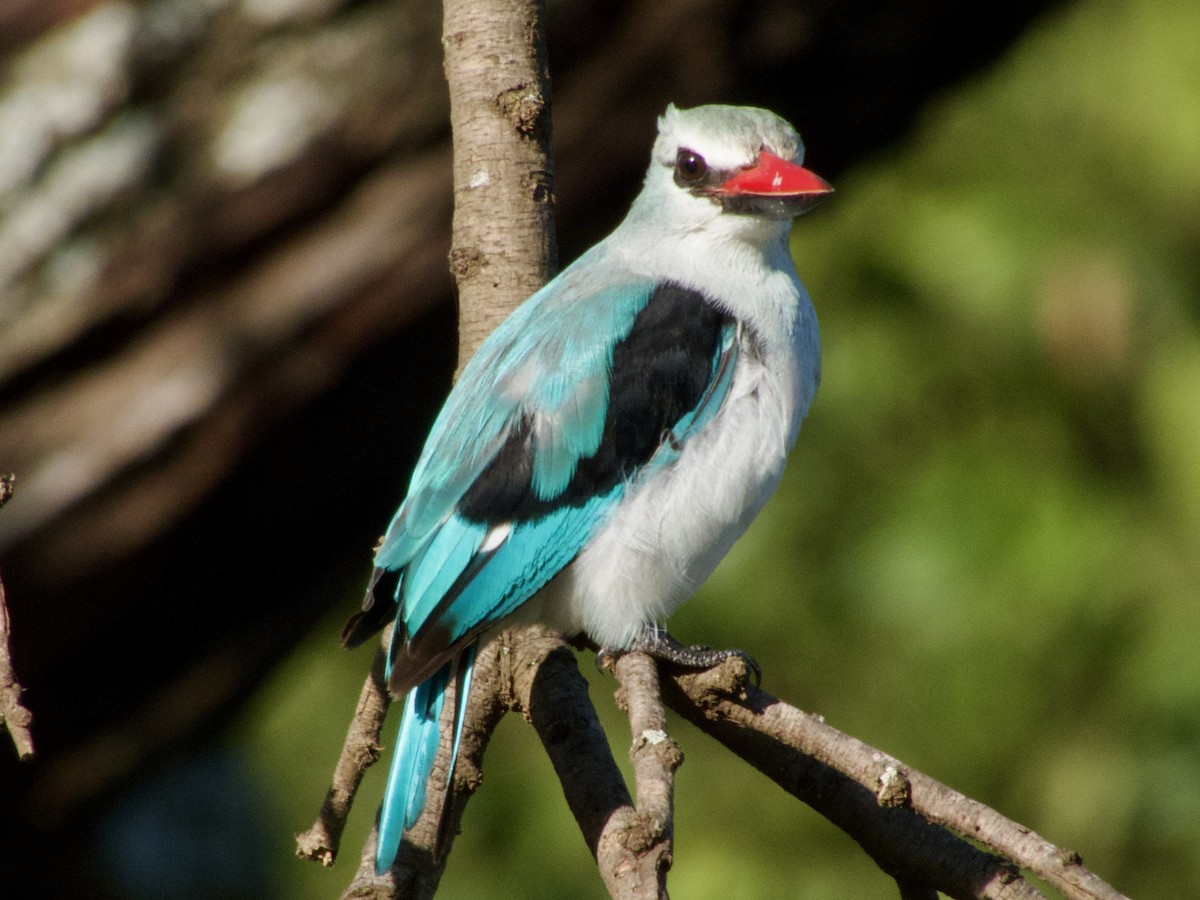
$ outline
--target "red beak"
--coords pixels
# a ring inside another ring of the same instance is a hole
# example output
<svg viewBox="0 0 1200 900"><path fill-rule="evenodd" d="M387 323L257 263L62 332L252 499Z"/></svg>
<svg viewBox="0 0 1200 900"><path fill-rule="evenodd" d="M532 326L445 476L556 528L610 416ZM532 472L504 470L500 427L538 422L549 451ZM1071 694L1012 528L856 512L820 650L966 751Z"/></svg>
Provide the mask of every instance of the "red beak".
<svg viewBox="0 0 1200 900"><path fill-rule="evenodd" d="M756 164L742 170L722 184L718 190L723 195L748 195L785 197L805 195L824 195L834 190L828 182L803 167L788 161L763 149Z"/></svg>

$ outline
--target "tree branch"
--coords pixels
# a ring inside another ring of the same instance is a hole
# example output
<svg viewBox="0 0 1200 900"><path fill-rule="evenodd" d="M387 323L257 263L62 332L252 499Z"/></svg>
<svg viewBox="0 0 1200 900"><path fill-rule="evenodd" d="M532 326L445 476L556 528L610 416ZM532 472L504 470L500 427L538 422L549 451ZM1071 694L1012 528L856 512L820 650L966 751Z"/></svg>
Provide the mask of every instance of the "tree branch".
<svg viewBox="0 0 1200 900"><path fill-rule="evenodd" d="M696 673L672 673L662 681L666 704L852 836L874 860L913 896L922 896L918 889L934 888L953 897L1031 898L1043 896L1024 880L1009 860L1039 876L1073 900L1124 900L1124 896L1083 867L1079 854L1058 848L1024 827L856 739L748 684L745 663L734 658L709 671ZM951 831L981 843L1007 859L981 852Z"/></svg>
<svg viewBox="0 0 1200 900"><path fill-rule="evenodd" d="M611 842L611 835L634 811L633 803L588 693L588 685L578 669L574 655L560 637L540 629L534 629L518 637L511 650L517 665L533 673L533 679L514 682L514 706L535 729L561 782L565 797L590 851L600 861L603 848ZM615 873L602 863L601 872L607 884Z"/></svg>
<svg viewBox="0 0 1200 900"><path fill-rule="evenodd" d="M629 713L634 737L630 753L637 777L637 803L635 808L588 693L588 684L579 671L577 659L559 635L537 626L506 632L497 640L501 659L510 660L510 675L498 689L510 698L510 709L522 714L536 730L560 780L568 804L595 859L609 896L617 900L641 900L666 896L666 875L671 863L673 776L683 756L665 732L665 715L658 693L658 674L650 658L639 653L620 657L613 666L622 684L620 696Z"/></svg>
<svg viewBox="0 0 1200 900"><path fill-rule="evenodd" d="M435 893L468 800L482 782L482 763L487 744L499 721L510 708L509 699L512 695L503 642L495 639L481 649L476 660L472 698L464 718L453 783L445 803L445 821L440 823L436 811L442 807L442 797L448 790L446 777L452 743L454 697L451 690L446 696L440 745L427 786L426 810L401 842L396 861L388 872L378 876L374 869L377 829L373 828L360 857L359 869L341 897L359 900L390 900L397 897L428 899ZM444 828L443 853L439 858L434 852L440 827Z"/></svg>
<svg viewBox="0 0 1200 900"><path fill-rule="evenodd" d="M16 748L19 758L23 761L31 760L35 754L31 728L32 714L21 702L22 688L17 679L12 665L10 639L10 622L3 584L0 580L0 721L5 725ZM14 479L12 475L0 476L0 508L12 497Z"/></svg>
<svg viewBox="0 0 1200 900"><path fill-rule="evenodd" d="M654 661L645 653L631 653L618 656L611 667L622 686L616 699L629 715L632 737L630 755L635 771L637 804L636 813L625 825L618 837L625 893L622 897L667 897L666 877L673 861L673 806L674 774L683 761L683 754L677 744L667 735L665 712L661 699L658 672Z"/></svg>
<svg viewBox="0 0 1200 900"><path fill-rule="evenodd" d="M363 850L358 869L342 900L389 900L396 897L430 899L437 889L450 843L457 834L466 803L482 781L482 759L488 740L505 712L517 711L534 726L560 778L569 805L614 897L637 897L632 892L619 893L618 888L630 878L618 869L619 858L605 853L605 848L620 843L614 836L635 816L632 804L571 651L558 635L536 627L504 632L482 648L477 659L471 701L467 710L446 816L445 855L436 859L431 849L437 824L433 815L424 815L402 842L396 863L387 874L374 874L375 830ZM426 790L443 792L450 744L449 716L443 718L443 740ZM431 793L430 809L439 802Z"/></svg>
<svg viewBox="0 0 1200 900"><path fill-rule="evenodd" d="M386 651L382 648L376 652L369 675L364 683L331 783L316 821L307 831L297 836L297 855L302 858L317 861L328 867L334 864L348 814L366 769L379 760L382 748L380 743L381 731L390 701L384 677ZM385 642L392 631L389 627L384 632Z"/></svg>

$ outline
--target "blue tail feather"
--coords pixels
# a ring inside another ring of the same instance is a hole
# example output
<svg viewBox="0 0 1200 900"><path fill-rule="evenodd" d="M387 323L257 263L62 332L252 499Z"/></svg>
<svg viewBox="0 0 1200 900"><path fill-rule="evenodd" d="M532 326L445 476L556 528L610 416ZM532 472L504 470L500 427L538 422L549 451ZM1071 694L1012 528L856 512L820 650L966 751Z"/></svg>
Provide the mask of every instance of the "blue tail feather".
<svg viewBox="0 0 1200 900"><path fill-rule="evenodd" d="M425 798L425 784L432 768L439 740L439 723L450 667L448 663L433 676L410 691L405 700L396 746L381 809L376 857L376 871L381 874L389 869L396 856L403 832L414 824L424 808Z"/></svg>
<svg viewBox="0 0 1200 900"><path fill-rule="evenodd" d="M446 689L452 678L456 684L454 735L447 781L452 777L461 737L462 725L472 677L477 645L472 643L458 659L447 663L432 676L411 690L405 699L396 746L380 813L375 869L378 875L386 872L394 863L404 832L414 826L426 806L426 786L436 758L440 736L440 721L444 705Z"/></svg>
<svg viewBox="0 0 1200 900"><path fill-rule="evenodd" d="M477 642L470 645L463 653L459 660L456 675L457 684L456 691L456 716L451 759L447 777L447 785L453 775L460 743L466 708L469 696L478 644Z"/></svg>

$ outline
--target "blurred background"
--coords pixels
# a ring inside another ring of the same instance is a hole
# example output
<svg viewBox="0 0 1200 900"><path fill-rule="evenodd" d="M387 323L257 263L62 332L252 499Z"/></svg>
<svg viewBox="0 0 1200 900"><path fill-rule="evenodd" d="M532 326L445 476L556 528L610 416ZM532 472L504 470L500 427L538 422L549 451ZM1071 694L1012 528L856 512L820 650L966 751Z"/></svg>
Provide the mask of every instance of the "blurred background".
<svg viewBox="0 0 1200 900"><path fill-rule="evenodd" d="M822 321L825 378L779 494L710 582L670 623L680 639L747 649L763 664L765 688L1043 833L1132 897L1184 897L1200 882L1200 6L1190 0L1017 0L969 5L950 0L549 1L560 250L566 262L615 225L637 190L658 115L667 103L738 102L775 108L803 132L810 166L836 184L835 198L795 226L793 249ZM322 798L371 655L339 649L340 625L358 607L373 543L401 498L420 442L449 384L455 341L448 253L449 137L436 5L414 0L0 0L0 470L17 473L16 498L0 512L0 564L13 623L15 666L34 714L38 761L22 766L0 745L0 875L5 896L24 898L331 898L348 882L382 790L382 766L368 774L334 870L295 860L291 835L308 827ZM892 897L895 889L851 841L688 725L674 725L687 760L678 777L674 893L683 898ZM442 885L445 898L602 898L602 887L535 735L512 719L501 725ZM618 758L624 762L629 728L610 700L614 686L582 658Z"/></svg>

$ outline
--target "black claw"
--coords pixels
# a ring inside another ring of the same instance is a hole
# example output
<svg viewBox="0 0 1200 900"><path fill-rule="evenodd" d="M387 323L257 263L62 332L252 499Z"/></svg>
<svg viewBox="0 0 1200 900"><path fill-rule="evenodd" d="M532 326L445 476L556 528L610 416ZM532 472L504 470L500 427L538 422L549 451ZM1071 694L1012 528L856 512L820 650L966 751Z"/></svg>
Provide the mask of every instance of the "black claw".
<svg viewBox="0 0 1200 900"><path fill-rule="evenodd" d="M750 655L740 650L713 650L705 645L684 646L663 629L654 624L647 624L626 650L620 651L604 648L597 653L596 666L602 671L607 667L612 659L624 652L644 652L657 659L687 668L698 669L712 668L732 657L740 658L746 666L756 687L761 684L761 667Z"/></svg>

